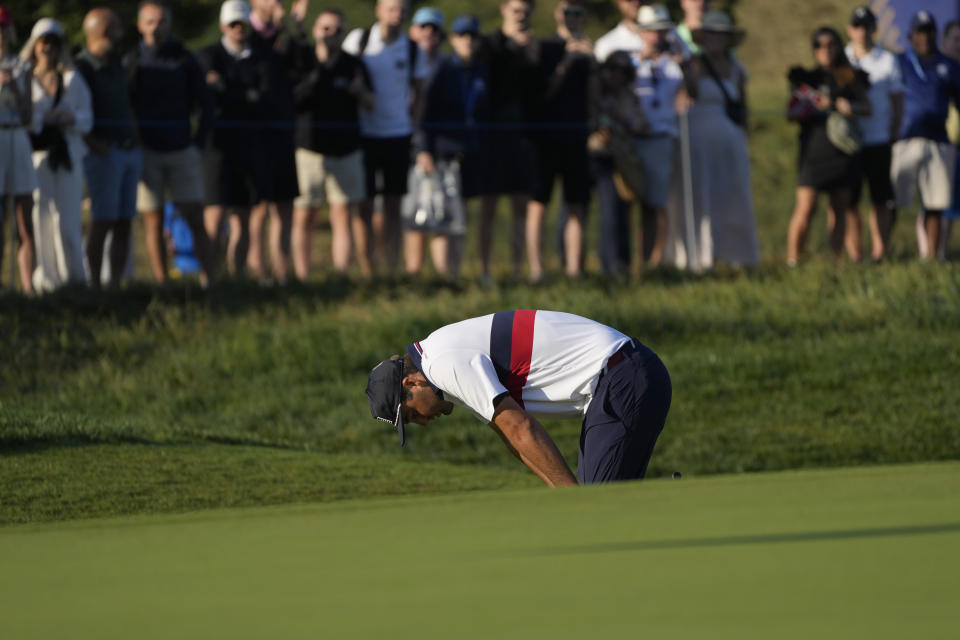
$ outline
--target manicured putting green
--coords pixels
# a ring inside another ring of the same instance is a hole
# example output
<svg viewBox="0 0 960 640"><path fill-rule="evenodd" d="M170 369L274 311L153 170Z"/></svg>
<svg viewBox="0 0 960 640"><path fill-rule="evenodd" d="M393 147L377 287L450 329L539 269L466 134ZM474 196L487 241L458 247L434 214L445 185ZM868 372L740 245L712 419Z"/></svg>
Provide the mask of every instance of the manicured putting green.
<svg viewBox="0 0 960 640"><path fill-rule="evenodd" d="M193 513L185 515L102 520L0 529L0 625L4 638L468 638L678 638L956 638L960 580L960 462L655 481L560 491L526 490Z"/></svg>

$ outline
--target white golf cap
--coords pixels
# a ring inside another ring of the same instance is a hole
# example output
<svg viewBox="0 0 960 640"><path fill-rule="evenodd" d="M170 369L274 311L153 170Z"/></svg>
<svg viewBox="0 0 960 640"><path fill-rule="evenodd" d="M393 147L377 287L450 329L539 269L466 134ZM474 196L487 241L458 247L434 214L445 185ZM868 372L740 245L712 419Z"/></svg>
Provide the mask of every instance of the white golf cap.
<svg viewBox="0 0 960 640"><path fill-rule="evenodd" d="M665 31L673 29L675 25L672 21L668 10L664 5L659 4L641 6L637 18L638 25L641 30L654 31Z"/></svg>
<svg viewBox="0 0 960 640"><path fill-rule="evenodd" d="M249 25L251 9L249 4L244 0L226 0L221 6L219 18L219 23L228 25L236 22L242 22Z"/></svg>

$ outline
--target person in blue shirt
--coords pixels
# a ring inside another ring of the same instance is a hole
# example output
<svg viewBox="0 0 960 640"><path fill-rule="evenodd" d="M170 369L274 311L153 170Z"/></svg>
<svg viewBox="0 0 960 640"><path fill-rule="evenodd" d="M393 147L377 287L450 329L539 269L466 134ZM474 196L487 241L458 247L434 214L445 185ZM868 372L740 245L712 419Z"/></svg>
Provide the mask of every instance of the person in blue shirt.
<svg viewBox="0 0 960 640"><path fill-rule="evenodd" d="M937 27L933 16L928 11L920 11L912 18L909 31L909 48L898 56L905 87L904 115L898 137L893 149L891 172L898 207L905 207L911 204L918 189L923 207L923 226L918 231L920 248L927 247L927 255L921 254L921 258L932 257L934 249L939 245L942 213L951 203L951 184L956 156L947 138L946 123L950 101L960 105L960 65L940 52L937 47Z"/></svg>

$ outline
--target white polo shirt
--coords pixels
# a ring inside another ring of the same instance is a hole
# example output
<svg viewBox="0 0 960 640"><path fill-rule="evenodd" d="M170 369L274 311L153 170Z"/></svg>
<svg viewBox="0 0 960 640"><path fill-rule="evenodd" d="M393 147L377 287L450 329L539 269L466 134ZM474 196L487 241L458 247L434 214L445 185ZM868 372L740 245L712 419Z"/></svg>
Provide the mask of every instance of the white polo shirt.
<svg viewBox="0 0 960 640"><path fill-rule="evenodd" d="M603 62L612 53L616 51L624 51L632 54L641 50L644 46L644 42L637 32L630 29L621 22L612 30L597 40L594 46L594 53L595 57L599 62Z"/></svg>
<svg viewBox="0 0 960 640"><path fill-rule="evenodd" d="M370 27L370 35L362 57L370 76L375 97L373 110L360 109L360 126L361 134L368 137L383 138L411 135L413 131L410 114L410 76L409 69L410 47L408 38L404 33L389 45L385 45L378 23ZM364 29L353 29L345 39L342 48L348 53L359 56L360 43ZM430 72L426 56L422 51L417 51L414 74L414 79L425 79Z"/></svg>
<svg viewBox="0 0 960 640"><path fill-rule="evenodd" d="M857 118L864 135L864 144L869 145L887 144L891 142L891 129L893 113L889 97L905 92L900 67L894 55L878 46L874 46L868 54L861 58L856 58L853 45L849 43L846 47L846 54L854 68L861 69L868 74L870 83L868 95L872 105L872 112L870 116Z"/></svg>
<svg viewBox="0 0 960 640"><path fill-rule="evenodd" d="M445 398L469 409L482 421L492 422L495 400L507 392L530 413L560 417L583 416L596 388L599 376L609 357L631 338L616 330L591 320L567 313L537 310L517 310L502 312L466 320L440 328L424 339L409 346L407 350L417 367L434 387L443 392Z"/></svg>

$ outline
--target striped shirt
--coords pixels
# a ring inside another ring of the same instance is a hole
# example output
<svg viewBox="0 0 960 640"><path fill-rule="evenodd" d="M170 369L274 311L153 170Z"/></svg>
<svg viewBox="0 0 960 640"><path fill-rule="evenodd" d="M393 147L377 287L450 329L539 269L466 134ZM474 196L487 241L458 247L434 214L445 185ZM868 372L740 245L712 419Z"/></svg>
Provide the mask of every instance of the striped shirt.
<svg viewBox="0 0 960 640"><path fill-rule="evenodd" d="M601 372L609 357L631 338L616 330L591 320L567 313L516 309L466 320L440 328L424 339L409 346L407 352L432 386L448 399L469 409L481 420L492 422L495 406L507 393L531 414L561 417L582 416L588 407Z"/></svg>

